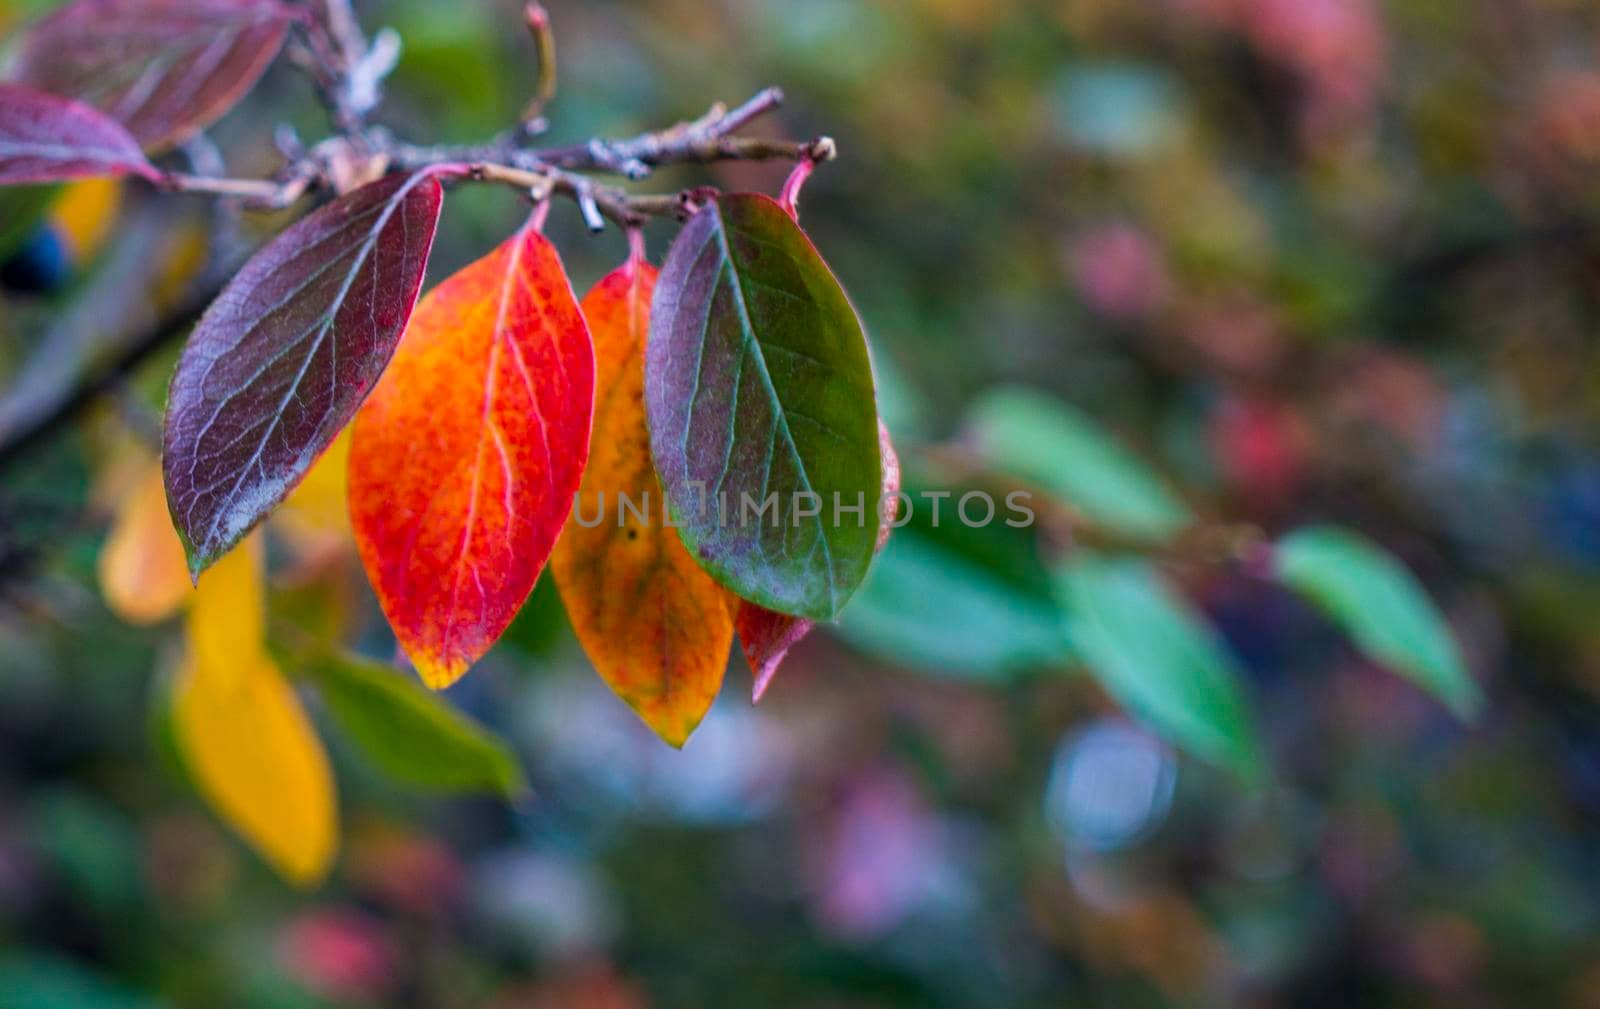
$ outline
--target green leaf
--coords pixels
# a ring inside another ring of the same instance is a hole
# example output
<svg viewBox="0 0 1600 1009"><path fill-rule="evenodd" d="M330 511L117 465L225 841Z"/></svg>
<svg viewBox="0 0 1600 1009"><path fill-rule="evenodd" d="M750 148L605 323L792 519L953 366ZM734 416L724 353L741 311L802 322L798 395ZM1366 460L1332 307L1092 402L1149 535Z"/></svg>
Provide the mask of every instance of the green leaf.
<svg viewBox="0 0 1600 1009"><path fill-rule="evenodd" d="M161 1004L131 993L86 967L54 954L16 950L0 955L0 1005L12 1009L154 1009Z"/></svg>
<svg viewBox="0 0 1600 1009"><path fill-rule="evenodd" d="M1366 538L1348 530L1327 526L1302 528L1280 539L1274 551L1274 572L1282 582L1314 601L1351 635L1364 654L1406 676L1438 698L1462 719L1472 718L1481 706L1481 692L1466 670L1448 626L1413 575L1395 559Z"/></svg>
<svg viewBox="0 0 1600 1009"><path fill-rule="evenodd" d="M30 186L11 186L0 188L0 261L7 259L18 250L32 234L61 189L60 183Z"/></svg>
<svg viewBox="0 0 1600 1009"><path fill-rule="evenodd" d="M335 721L381 770L398 780L426 789L453 792L488 791L516 799L527 787L516 758L507 745L481 727L453 710L442 698L386 665L344 654L322 654L303 662L306 677L317 687Z"/></svg>
<svg viewBox="0 0 1600 1009"><path fill-rule="evenodd" d="M929 500L915 490L906 491L913 503L910 520L892 533L869 578L842 617L836 632L854 647L885 660L975 679L997 680L1030 670L1066 664L1071 654L1051 592L1051 583L1031 531L1004 525L1005 511L985 527L962 526L953 511L959 492L943 503L939 526L933 526Z"/></svg>
<svg viewBox="0 0 1600 1009"><path fill-rule="evenodd" d="M1057 572L1057 583L1073 646L1105 689L1132 714L1161 735L1198 756L1252 779L1260 774L1260 757L1252 723L1239 687L1239 674L1235 662L1220 639L1144 561L1102 558L1080 551Z"/></svg>
<svg viewBox="0 0 1600 1009"><path fill-rule="evenodd" d="M864 579L874 554L879 522L876 508L882 477L874 381L861 322L825 262L788 213L766 195L736 194L716 197L684 225L667 256L655 288L646 356L646 400L653 458L685 544L711 574L734 593L772 611L819 620L833 620ZM771 495L775 513L758 514ZM859 515L834 510L861 506Z"/></svg>
<svg viewBox="0 0 1600 1009"><path fill-rule="evenodd" d="M1152 470L1108 436L1088 416L1042 393L1022 388L1002 388L983 396L969 411L969 430L983 456L997 467L1039 485L1098 524L1125 535L1155 541L1168 538L1192 521L1193 515Z"/></svg>

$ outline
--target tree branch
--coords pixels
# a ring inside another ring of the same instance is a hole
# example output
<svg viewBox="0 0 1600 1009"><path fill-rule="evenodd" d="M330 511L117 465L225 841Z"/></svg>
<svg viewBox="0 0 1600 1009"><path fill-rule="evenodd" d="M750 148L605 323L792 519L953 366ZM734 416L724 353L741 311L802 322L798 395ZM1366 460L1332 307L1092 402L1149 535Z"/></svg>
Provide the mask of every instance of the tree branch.
<svg viewBox="0 0 1600 1009"><path fill-rule="evenodd" d="M309 75L334 125L335 134L306 148L291 131L280 127L276 140L287 161L272 179L225 178L216 150L197 146L190 149L193 172L172 171L162 174L156 186L170 192L212 195L260 209L283 209L318 187L342 193L387 171L430 171L441 176L511 185L538 201L560 194L575 201L590 231L601 231L607 218L625 229L635 229L651 216L686 217L714 191L701 187L663 194L637 194L591 179L586 173L610 173L638 181L664 164L775 159L815 164L834 158L834 144L827 136L808 141L743 138L733 134L781 105L783 92L769 86L730 111L719 102L696 119L621 139L594 138L580 144L540 148L525 145L528 138L544 127L540 113L555 92L555 49L548 16L537 3L528 3L525 13L537 47L538 64L534 95L519 125L480 145L424 146L403 142L381 126L369 126L366 119L381 99L381 84L398 59L400 39L391 29L379 30L369 43L347 0L313 0L311 17L297 24L287 55ZM120 341L109 363L0 431L0 467L6 466L139 366L148 356L195 323L223 286L223 279L209 279L204 288L157 323Z"/></svg>

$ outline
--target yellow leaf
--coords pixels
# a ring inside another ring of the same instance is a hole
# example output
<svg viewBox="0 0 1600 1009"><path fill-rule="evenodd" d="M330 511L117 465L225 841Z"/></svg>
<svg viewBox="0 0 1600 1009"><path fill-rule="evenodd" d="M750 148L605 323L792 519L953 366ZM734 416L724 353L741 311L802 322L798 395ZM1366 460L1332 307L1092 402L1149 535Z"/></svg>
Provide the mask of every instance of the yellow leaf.
<svg viewBox="0 0 1600 1009"><path fill-rule="evenodd" d="M273 515L274 529L283 536L302 563L315 567L354 546L347 502L347 474L351 435L348 426L316 462L303 480Z"/></svg>
<svg viewBox="0 0 1600 1009"><path fill-rule="evenodd" d="M103 246L118 218L122 199L122 183L115 178L93 178L71 183L65 187L51 209L50 215L69 249L72 263L82 265L88 263Z"/></svg>
<svg viewBox="0 0 1600 1009"><path fill-rule="evenodd" d="M189 647L196 664L212 675L224 678L240 675L248 665L250 657L264 654L266 611L262 538L259 531L252 534L201 575L197 590L193 595L187 621Z"/></svg>
<svg viewBox="0 0 1600 1009"><path fill-rule="evenodd" d="M602 678L665 742L680 747L703 718L719 691L732 640L733 623L727 596L684 547L675 528L664 525L664 499L652 462L643 401L643 358L655 268L633 258L599 282L581 303L595 344L597 382L591 451L576 507L552 553L551 568L577 636ZM620 494L651 514L645 519L620 507Z"/></svg>
<svg viewBox="0 0 1600 1009"><path fill-rule="evenodd" d="M160 464L152 461L124 497L108 537L98 557L97 570L102 592L109 608L120 618L134 624L156 623L176 613L192 591L184 550L169 517Z"/></svg>
<svg viewBox="0 0 1600 1009"><path fill-rule="evenodd" d="M326 755L294 693L272 662L256 650L239 648L229 670L209 669L192 654L178 681L174 703L174 731L186 763L200 791L213 808L284 877L296 885L311 886L325 878L337 844L337 812L334 785Z"/></svg>

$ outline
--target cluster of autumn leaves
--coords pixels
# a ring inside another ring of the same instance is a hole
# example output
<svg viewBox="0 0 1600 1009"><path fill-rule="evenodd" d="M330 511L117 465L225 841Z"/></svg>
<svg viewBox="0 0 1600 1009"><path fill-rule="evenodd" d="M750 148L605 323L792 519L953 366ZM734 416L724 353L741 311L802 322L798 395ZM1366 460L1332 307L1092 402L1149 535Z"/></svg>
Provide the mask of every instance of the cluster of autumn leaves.
<svg viewBox="0 0 1600 1009"><path fill-rule="evenodd" d="M667 742L682 745L718 694L736 628L763 692L787 649L811 627L810 620L745 601L700 565L664 512L617 508L619 500L663 502L646 409L646 353L659 274L636 239L630 256L578 302L536 215L502 246L438 284L417 305L391 362L345 435L337 439L277 514L279 530L294 535L309 523L326 539L340 537L337 508L348 480L349 529L396 638L429 687L447 687L495 642L527 597L547 559L576 633L602 678ZM186 607L186 657L173 689L173 735L208 800L291 879L318 879L335 845L334 793L326 759L294 692L268 651L261 536L249 532L189 582L195 561L171 526L167 488L153 463L123 507L101 555L101 581L112 609L134 622L157 622ZM897 488L896 465L880 426L875 441L885 491ZM872 516L873 547L881 546L888 525ZM591 502L589 522L572 513L575 499Z"/></svg>
<svg viewBox="0 0 1600 1009"><path fill-rule="evenodd" d="M317 879L335 845L335 805L327 760L268 643L260 524L286 500L348 484L349 531L398 643L429 687L447 687L495 643L549 561L578 636L603 678L665 741L681 746L716 698L736 627L763 691L787 648L818 620L832 620L861 583L880 541L879 494L898 480L878 415L864 332L842 289L797 224L794 196L812 165L802 164L779 202L759 194L705 195L657 273L635 234L629 258L579 302L542 227L545 204L502 246L439 284L418 303L447 184L479 176L473 165L442 163L349 187L266 243L233 277L190 334L170 385L160 461L129 498L105 547L101 574L108 602L131 621L156 622L186 608L186 657L174 688L174 733L210 802L292 879ZM0 84L0 186L125 177L182 189L186 183L150 159L198 133L248 93L307 10L273 0L78 0L23 29L10 81ZM779 522L730 523L705 501L711 494L779 501ZM794 495L866 504L846 523L791 509ZM569 521L579 491L602 510L598 524Z"/></svg>

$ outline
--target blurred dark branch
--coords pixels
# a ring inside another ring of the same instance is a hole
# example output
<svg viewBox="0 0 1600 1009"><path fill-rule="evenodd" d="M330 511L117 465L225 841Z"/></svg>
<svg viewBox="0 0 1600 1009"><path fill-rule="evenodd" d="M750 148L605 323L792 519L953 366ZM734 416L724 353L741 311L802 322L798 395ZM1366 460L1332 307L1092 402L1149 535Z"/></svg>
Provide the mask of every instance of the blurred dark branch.
<svg viewBox="0 0 1600 1009"><path fill-rule="evenodd" d="M0 401L0 470L20 457L106 393L117 393L122 382L156 352L189 330L252 248L232 233L232 221L224 215L173 214L176 207L167 200L137 200L71 305L55 318ZM207 261L184 282L180 271L201 226L206 232Z"/></svg>
<svg viewBox="0 0 1600 1009"><path fill-rule="evenodd" d="M804 141L731 137L728 133L781 101L780 91L770 87L730 114L717 105L702 118L622 140L594 139L584 144L545 149L519 147L505 139L482 145L421 146L399 141L381 128L368 129L357 141L334 136L304 152L271 179L230 178L174 172L167 173L160 184L168 190L240 199L251 209L281 209L292 204L313 187L326 186L342 190L341 179L365 177L359 166L376 162L386 169L408 171L432 169L474 180L504 183L528 190L537 199L558 193L577 201L591 230L601 230L600 214L625 227L638 225L647 216L682 216L703 191L694 189L667 194L637 195L587 179L584 172L614 172L637 178L664 164L748 160L829 161L837 155L834 142L826 136Z"/></svg>
<svg viewBox="0 0 1600 1009"><path fill-rule="evenodd" d="M59 386L34 397L35 406L28 411L0 411L0 471L15 462L101 396L112 391L156 351L191 327L221 290L221 280L199 290L159 320L121 339L114 355L101 366L69 385Z"/></svg>
<svg viewBox="0 0 1600 1009"><path fill-rule="evenodd" d="M659 165L744 160L826 161L835 155L832 140L822 137L807 141L734 137L735 133L782 104L782 91L769 86L731 110L718 102L699 118L623 139L593 138L583 143L542 148L527 145L528 138L544 130L543 111L556 92L555 41L547 11L537 1L526 4L524 18L536 46L535 90L518 123L483 144L421 146L396 138L389 130L366 122L381 99L381 84L398 60L400 39L386 28L368 42L347 0L314 0L308 18L296 27L288 56L309 75L334 124L336 134L310 147L280 144L290 161L271 179L225 178L219 173L169 173L161 183L170 190L241 199L247 207L281 210L313 188L330 188L339 193L387 171L433 170L463 178L516 185L538 199L554 194L574 199L591 231L602 230L605 218L632 228L649 216L682 215L697 203L701 190L639 196L583 178L581 173L609 173L640 181Z"/></svg>

